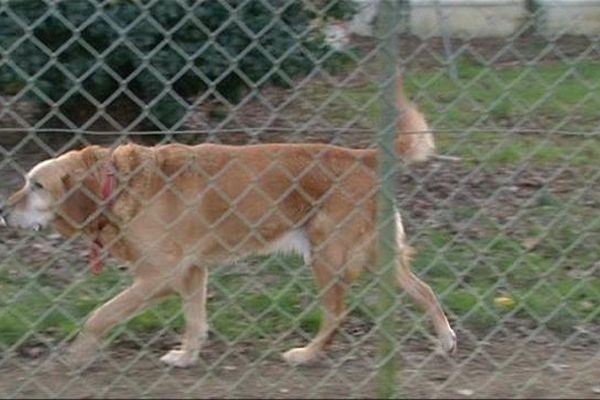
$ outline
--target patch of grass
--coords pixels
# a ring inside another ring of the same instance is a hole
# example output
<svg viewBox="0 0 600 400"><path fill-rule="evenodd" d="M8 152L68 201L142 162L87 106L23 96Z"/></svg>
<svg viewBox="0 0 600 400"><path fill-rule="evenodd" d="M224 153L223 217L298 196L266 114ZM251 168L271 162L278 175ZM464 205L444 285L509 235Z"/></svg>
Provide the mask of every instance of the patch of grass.
<svg viewBox="0 0 600 400"><path fill-rule="evenodd" d="M209 305L209 322L217 334L230 340L253 340L270 337L287 332L291 329L299 329L306 333L316 333L320 319L320 311L317 304L312 301L315 297L316 290L308 267L299 256L286 256L274 255L266 257L256 257L250 260L249 265L237 266L232 268L251 268L255 273L251 277L243 273L229 273L214 277L214 296ZM268 275L268 283L263 282ZM312 300L307 302L307 298Z"/></svg>
<svg viewBox="0 0 600 400"><path fill-rule="evenodd" d="M288 257L274 256L257 258L251 261L252 265L223 268L212 277L209 284L212 297L208 302L209 322L212 331L220 337L230 341L262 339L278 333L282 334L294 327L311 334L317 331L320 319L319 305L312 302L315 290L309 270L297 283L285 285L298 268L306 268L299 257ZM36 341L35 335L49 335L58 341L75 333L93 310L116 294L129 283L129 279L116 269L107 267L99 277L89 277L67 289L42 285L49 276L40 276L37 280L28 282L22 279L13 280L5 270L0 268L0 284L5 287L0 308L0 346L7 347L24 342ZM157 333L163 329L182 331L184 321L179 298L172 297L154 306L115 328L109 336L115 341L123 331L127 330L135 334L148 332ZM255 279L260 281L265 274L277 277L272 285L260 288L248 287L248 281ZM237 268L261 269L258 276L249 277L247 273L232 273L227 270ZM303 297L311 297L311 304L303 308Z"/></svg>
<svg viewBox="0 0 600 400"><path fill-rule="evenodd" d="M462 114L468 115L473 123L480 119L492 121L496 118L549 118L551 123L559 122L567 116L574 114L589 118L595 118L595 111L600 103L600 99L594 94L594 87L597 87L600 76L597 63L587 62L574 66L563 64L552 64L529 66L517 65L494 68L464 60L458 63L458 80L454 82L446 73L426 71L412 71L407 76L407 87L410 92L418 88L431 99L424 104L425 109L432 112L440 110L440 106L458 110ZM437 117L440 122L444 121L449 125L454 125L451 116L441 115Z"/></svg>
<svg viewBox="0 0 600 400"><path fill-rule="evenodd" d="M600 98L597 87L600 80L600 63L585 62L577 65L554 64L527 66L518 65L494 68L466 61L458 62L458 80L454 80L441 71L409 71L405 78L406 90L420 107L435 130L439 152L464 158L468 161L494 168L500 165L530 163L536 165L547 165L567 162L571 165L584 165L600 158L600 143L597 139L568 136L550 133L554 129L569 132L586 132L596 127ZM372 84L332 92L331 87L325 84L314 84L306 89L306 97L316 104L325 105L321 114L333 124L368 119L370 127L376 127L380 115L377 86ZM512 132L513 127L524 127L537 133L520 134Z"/></svg>
<svg viewBox="0 0 600 400"><path fill-rule="evenodd" d="M34 340L36 334L48 335L60 339L68 336L76 331L80 322L97 306L111 297L111 293L115 293L115 283L120 280L119 275L115 270L108 268L99 278L89 278L70 288L55 287L43 284L52 278L44 274L39 275L37 279L33 280L18 278L12 281L7 275L5 266L0 266L2 286L8 288L2 292L0 307L0 324L3 328L0 332L0 346L10 346L25 339Z"/></svg>
<svg viewBox="0 0 600 400"><path fill-rule="evenodd" d="M434 290L440 294L443 303L469 328L479 330L491 329L501 323L503 318L515 317L545 326L558 333L569 334L578 323L600 323L600 278L596 272L599 254L596 244L600 239L600 221L594 216L593 211L579 208L574 212L559 216L565 205L553 200L545 205L533 207L522 212L521 218L511 228L511 233L507 234L501 224L490 224L479 232L479 237L466 240L442 228L430 229L422 235L421 243L416 244L418 252L414 262L414 270L433 286ZM516 302L509 307L496 304L494 298L508 296ZM470 220L477 213L464 210L460 213ZM531 238L535 238L535 246L528 243Z"/></svg>
<svg viewBox="0 0 600 400"><path fill-rule="evenodd" d="M465 159L467 165L479 164L487 170L492 170L503 165L520 165L527 164L535 166L567 165L574 166L586 166L596 157L600 156L600 142L591 138L577 137L569 137L542 133L523 135L506 131L495 133L473 132L469 134L460 135L446 134L442 133L438 135L438 147L440 153L457 156Z"/></svg>

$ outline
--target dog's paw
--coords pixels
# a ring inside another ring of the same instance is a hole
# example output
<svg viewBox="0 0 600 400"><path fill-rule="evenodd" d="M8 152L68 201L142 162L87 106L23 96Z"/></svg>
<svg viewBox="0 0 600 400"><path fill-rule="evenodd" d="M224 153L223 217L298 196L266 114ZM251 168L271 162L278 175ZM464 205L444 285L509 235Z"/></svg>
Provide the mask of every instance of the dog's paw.
<svg viewBox="0 0 600 400"><path fill-rule="evenodd" d="M452 355L456 353L457 349L457 338L455 333L450 327L448 331L444 336L440 338L440 342L441 348L445 353Z"/></svg>
<svg viewBox="0 0 600 400"><path fill-rule="evenodd" d="M95 363L98 359L99 354L96 352L91 352L87 354L83 354L76 352L70 351L65 354L59 357L61 363L66 369L65 371L67 375L78 375L89 370Z"/></svg>
<svg viewBox="0 0 600 400"><path fill-rule="evenodd" d="M296 365L303 364L310 362L316 359L317 354L313 350L306 347L302 347L300 348L296 348L289 350L282 355L283 359L288 363L292 365Z"/></svg>
<svg viewBox="0 0 600 400"><path fill-rule="evenodd" d="M166 364L174 367L183 368L187 368L195 365L197 361L198 357L196 354L191 354L182 350L172 350L160 358L161 361Z"/></svg>
<svg viewBox="0 0 600 400"><path fill-rule="evenodd" d="M70 347L69 347L61 358L66 366L69 367L72 372L75 372L83 370L90 366L96 359L98 355L97 350L98 352L99 344L95 338L80 335Z"/></svg>

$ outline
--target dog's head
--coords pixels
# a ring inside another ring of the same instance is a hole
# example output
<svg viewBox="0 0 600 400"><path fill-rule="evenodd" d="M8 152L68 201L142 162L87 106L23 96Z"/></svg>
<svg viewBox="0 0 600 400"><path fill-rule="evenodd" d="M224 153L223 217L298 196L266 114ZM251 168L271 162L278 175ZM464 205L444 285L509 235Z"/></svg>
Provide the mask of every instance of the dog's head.
<svg viewBox="0 0 600 400"><path fill-rule="evenodd" d="M95 146L91 146L81 150L68 152L59 157L46 160L36 165L25 175L23 187L13 194L0 211L2 219L8 226L26 229L41 229L53 223L61 233L68 235L72 234L83 229L98 206L100 199L100 186L98 173L102 158L107 155L108 150Z"/></svg>

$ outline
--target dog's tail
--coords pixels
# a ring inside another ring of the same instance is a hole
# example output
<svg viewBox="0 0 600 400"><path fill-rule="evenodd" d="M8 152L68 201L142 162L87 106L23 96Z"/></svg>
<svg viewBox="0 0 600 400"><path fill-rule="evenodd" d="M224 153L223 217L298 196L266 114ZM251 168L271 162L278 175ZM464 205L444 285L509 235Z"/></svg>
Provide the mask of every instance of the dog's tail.
<svg viewBox="0 0 600 400"><path fill-rule="evenodd" d="M408 100L404 92L402 76L398 72L397 87L397 106L399 113L399 119L397 124L398 136L396 140L396 150L398 155L405 161L424 161L434 154L435 149L434 138L424 116L413 103Z"/></svg>

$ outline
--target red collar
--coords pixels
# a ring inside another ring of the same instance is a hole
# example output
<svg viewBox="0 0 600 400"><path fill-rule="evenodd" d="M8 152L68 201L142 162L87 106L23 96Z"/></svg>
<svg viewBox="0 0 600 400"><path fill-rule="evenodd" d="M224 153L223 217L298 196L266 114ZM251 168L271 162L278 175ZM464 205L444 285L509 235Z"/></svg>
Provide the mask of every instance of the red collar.
<svg viewBox="0 0 600 400"><path fill-rule="evenodd" d="M100 239L101 230L108 224L108 218L104 214L105 210L114 204L114 191L117 185L116 170L114 163L111 156L104 162L101 173L101 181L102 211L99 217L96 229L96 236L92 243L90 254L90 263L91 271L94 275L98 275L102 272L103 264L103 256L101 253L103 245Z"/></svg>
<svg viewBox="0 0 600 400"><path fill-rule="evenodd" d="M114 198L112 198L113 193L117 183L116 178L116 169L111 156L109 159L105 162L103 166L102 177L101 189L102 201L105 202L109 200L107 205L110 207L114 204Z"/></svg>

